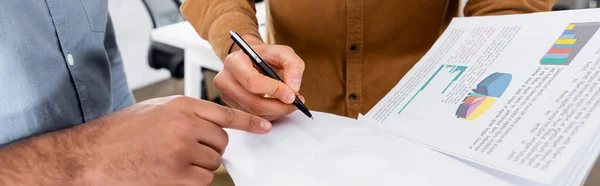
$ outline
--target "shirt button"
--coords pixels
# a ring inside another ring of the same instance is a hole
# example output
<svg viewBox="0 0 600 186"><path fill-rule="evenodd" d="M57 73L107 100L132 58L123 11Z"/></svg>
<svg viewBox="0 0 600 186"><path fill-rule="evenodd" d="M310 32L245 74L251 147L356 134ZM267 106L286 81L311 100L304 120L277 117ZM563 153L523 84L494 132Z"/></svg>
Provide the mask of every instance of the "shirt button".
<svg viewBox="0 0 600 186"><path fill-rule="evenodd" d="M358 50L358 46L355 44L351 44L350 47L350 51L352 52L356 52Z"/></svg>
<svg viewBox="0 0 600 186"><path fill-rule="evenodd" d="M67 61L70 66L72 66L74 64L74 60L72 55L69 53L67 56Z"/></svg>
<svg viewBox="0 0 600 186"><path fill-rule="evenodd" d="M351 93L350 95L349 93L348 99L352 101L354 101L358 99L358 98L357 94L353 93Z"/></svg>

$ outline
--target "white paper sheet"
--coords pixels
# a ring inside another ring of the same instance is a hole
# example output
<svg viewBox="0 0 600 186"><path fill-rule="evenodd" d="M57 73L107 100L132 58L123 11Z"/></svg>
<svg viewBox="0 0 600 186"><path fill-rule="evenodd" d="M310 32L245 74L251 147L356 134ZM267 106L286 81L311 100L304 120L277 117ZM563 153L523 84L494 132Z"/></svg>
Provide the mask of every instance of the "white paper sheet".
<svg viewBox="0 0 600 186"><path fill-rule="evenodd" d="M391 135L372 125L347 118L313 111L315 121L308 119L299 111L277 122L271 133L264 135L258 135L232 130L228 130L230 137L230 143L224 156L224 164L237 186L278 186L282 185L291 186L320 186L341 185L345 186L360 185L376 185L380 186L393 185L531 185L535 183L520 178L511 176L504 173L445 155L421 146L416 143Z"/></svg>
<svg viewBox="0 0 600 186"><path fill-rule="evenodd" d="M307 119L301 112L297 112L275 123L273 131L265 136L227 129L230 137L230 143L224 156L224 164L237 186L275 186L282 185L299 186L304 185L319 186L342 185L347 186L358 185L470 185L527 185L534 186L551 185L558 186L582 184L587 174L595 162L594 155L600 151L600 135L590 142L597 144L591 146L596 148L583 149L576 159L581 160L571 164L561 173L561 177L550 184L540 184L497 170L426 148L415 142L386 133L368 118L360 116L357 120L313 111L316 120Z"/></svg>

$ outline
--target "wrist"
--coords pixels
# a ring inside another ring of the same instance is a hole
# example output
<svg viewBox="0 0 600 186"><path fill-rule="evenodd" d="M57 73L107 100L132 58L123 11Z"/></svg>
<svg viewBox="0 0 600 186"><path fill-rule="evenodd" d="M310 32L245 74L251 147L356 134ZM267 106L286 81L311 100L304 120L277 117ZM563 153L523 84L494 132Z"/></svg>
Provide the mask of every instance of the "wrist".
<svg viewBox="0 0 600 186"><path fill-rule="evenodd" d="M62 155L62 157L57 157L57 166L62 167L67 174L72 175L71 177L73 185L98 185L101 175L101 171L98 171L98 167L101 163L100 154L101 152L98 148L98 138L102 133L100 125L97 121L92 121L67 130L63 131L63 135L55 139L53 143L65 144L56 149L58 151L62 151L54 154Z"/></svg>

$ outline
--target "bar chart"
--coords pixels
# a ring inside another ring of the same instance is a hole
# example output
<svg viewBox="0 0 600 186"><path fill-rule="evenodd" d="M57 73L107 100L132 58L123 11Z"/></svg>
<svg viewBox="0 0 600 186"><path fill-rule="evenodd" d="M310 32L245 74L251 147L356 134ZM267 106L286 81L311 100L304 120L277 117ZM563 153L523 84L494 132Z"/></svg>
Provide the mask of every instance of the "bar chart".
<svg viewBox="0 0 600 186"><path fill-rule="evenodd" d="M507 73L502 73L496 72L483 79L471 93L464 99L462 104L458 108L455 114L457 118L464 120L474 120L485 113L496 101L496 99L501 97L504 93L510 84L512 80L512 75Z"/></svg>
<svg viewBox="0 0 600 186"><path fill-rule="evenodd" d="M462 76L467 69L467 66L455 65L441 65L427 80L421 87L401 108L397 113L400 114L416 99L421 95L422 99L431 99L435 97L438 97L446 93L449 88ZM416 107L412 109L417 109Z"/></svg>
<svg viewBox="0 0 600 186"><path fill-rule="evenodd" d="M569 65L581 50L594 35L600 27L600 22L586 22L584 23L573 23L569 24L561 36L557 39L553 45L540 61L541 65Z"/></svg>

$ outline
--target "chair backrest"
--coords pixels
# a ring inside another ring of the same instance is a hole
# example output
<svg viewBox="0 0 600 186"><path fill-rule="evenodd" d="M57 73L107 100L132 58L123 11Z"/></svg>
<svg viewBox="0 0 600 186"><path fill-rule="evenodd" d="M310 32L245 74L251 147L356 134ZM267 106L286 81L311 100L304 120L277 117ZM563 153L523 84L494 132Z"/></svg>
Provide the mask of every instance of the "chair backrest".
<svg viewBox="0 0 600 186"><path fill-rule="evenodd" d="M557 11L568 10L570 9L569 6L563 3L560 3L560 2L556 4L552 7L552 11Z"/></svg>
<svg viewBox="0 0 600 186"><path fill-rule="evenodd" d="M179 7L181 6L182 0L142 0L143 3L148 11L153 24L153 27L156 28L175 23L185 21L185 18L180 14Z"/></svg>

